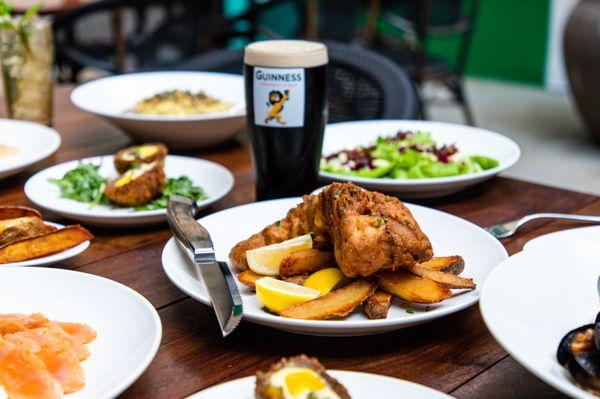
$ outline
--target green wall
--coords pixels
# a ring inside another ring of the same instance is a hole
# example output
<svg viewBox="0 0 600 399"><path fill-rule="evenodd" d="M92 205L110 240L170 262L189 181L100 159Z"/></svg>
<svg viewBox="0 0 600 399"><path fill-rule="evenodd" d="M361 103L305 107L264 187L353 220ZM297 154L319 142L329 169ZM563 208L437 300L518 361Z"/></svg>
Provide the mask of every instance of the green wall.
<svg viewBox="0 0 600 399"><path fill-rule="evenodd" d="M467 65L467 71L469 75L493 79L508 80L537 85L544 85L544 79L546 51L550 8L549 0L481 0L477 22L475 27L471 50ZM451 59L456 49L456 40L448 39L437 39L431 41L429 48L431 52Z"/></svg>
<svg viewBox="0 0 600 399"><path fill-rule="evenodd" d="M473 37L471 50L466 69L468 75L492 79L513 81L535 85L544 85L546 51L550 8L550 0L480 0L480 6ZM438 38L429 40L428 47L430 53L440 56L452 62L455 58L458 41L454 38ZM272 27L280 33L285 33L285 26L281 29L281 23L290 24L290 18L278 18L277 14L282 15L290 14L291 10L283 8L266 19L274 22ZM242 10L248 5L248 0L225 0L226 10L231 16ZM382 28L387 31L384 25Z"/></svg>

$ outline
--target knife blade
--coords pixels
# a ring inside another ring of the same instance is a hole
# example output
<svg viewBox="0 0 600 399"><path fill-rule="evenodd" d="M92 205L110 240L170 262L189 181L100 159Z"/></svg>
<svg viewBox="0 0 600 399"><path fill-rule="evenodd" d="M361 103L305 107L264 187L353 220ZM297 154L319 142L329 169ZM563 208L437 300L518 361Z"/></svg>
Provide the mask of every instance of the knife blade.
<svg viewBox="0 0 600 399"><path fill-rule="evenodd" d="M209 296L224 337L230 334L237 326L242 318L243 304L239 291L227 263L216 260L212 241L209 233L194 217L198 210L195 201L183 196L171 195L167 207L167 219L178 244L186 253L195 266L198 273L203 281Z"/></svg>

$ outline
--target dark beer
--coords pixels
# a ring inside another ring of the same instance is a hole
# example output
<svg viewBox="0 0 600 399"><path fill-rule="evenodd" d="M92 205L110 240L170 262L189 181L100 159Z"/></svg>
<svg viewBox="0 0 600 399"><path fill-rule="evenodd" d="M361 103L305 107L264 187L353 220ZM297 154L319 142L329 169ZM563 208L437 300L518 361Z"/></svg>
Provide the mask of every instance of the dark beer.
<svg viewBox="0 0 600 399"><path fill-rule="evenodd" d="M248 127L253 153L253 159L256 181L257 200L295 196L309 193L318 186L318 173L324 129L327 121L327 48L321 43L301 41L284 40L252 43L246 47L244 67Z"/></svg>

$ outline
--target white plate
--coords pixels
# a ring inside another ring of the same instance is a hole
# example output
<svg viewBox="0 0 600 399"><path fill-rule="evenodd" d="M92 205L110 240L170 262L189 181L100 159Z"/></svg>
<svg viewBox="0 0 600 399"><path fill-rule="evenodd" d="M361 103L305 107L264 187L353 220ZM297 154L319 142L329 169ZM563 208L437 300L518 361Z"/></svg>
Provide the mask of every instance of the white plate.
<svg viewBox="0 0 600 399"><path fill-rule="evenodd" d="M51 178L61 178L67 172L77 167L80 161L70 161L46 169L37 173L26 182L24 190L27 197L38 206L47 210L69 218L93 225L113 227L128 227L160 223L166 220L166 210L135 211L131 208L121 208L102 205L95 206L60 197L60 188L47 180ZM198 202L198 207L203 208L217 201L226 195L233 188L234 179L232 174L224 167L214 162L188 157L168 155L165 162L165 172L168 177L174 178L185 175L204 190L208 198ZM102 163L100 174L108 178L114 178L118 176L113 164L113 156L85 158L81 162L98 164Z"/></svg>
<svg viewBox="0 0 600 399"><path fill-rule="evenodd" d="M98 336L88 347L91 353L90 357L82 363L86 379L86 386L81 391L65 396L70 399L108 399L115 398L135 381L149 365L157 352L162 337L162 328L158 313L144 297L127 287L108 279L84 273L59 269L40 268L1 267L0 272L0 313L41 313L54 320L85 323L97 331Z"/></svg>
<svg viewBox="0 0 600 399"><path fill-rule="evenodd" d="M438 304L432 305L430 311L425 311L425 306L412 305L415 314L408 314L405 309L398 306L391 307L387 320L369 320L359 311L342 320L316 321L290 319L272 315L261 310L262 306L253 292L247 286L240 286L244 304L244 318L249 321L287 331L312 335L345 336L375 334L403 328L422 323L456 312L476 303L479 297L479 289L463 292ZM481 285L491 270L507 256L505 249L497 240L476 225L454 216L433 209L407 204L409 208L425 233L429 236L437 256L458 254L464 257L466 265L463 275L473 277L477 284ZM210 232L214 244L217 260L227 260L230 249L238 242L257 232L274 221L284 217L288 210L300 202L301 198L291 198L254 203L232 208L204 217L198 221ZM206 304L210 302L204 286L197 281L195 270L172 238L165 246L162 256L163 267L170 280L183 291L192 297Z"/></svg>
<svg viewBox="0 0 600 399"><path fill-rule="evenodd" d="M430 132L433 138L439 145L448 144L456 144L461 154L481 155L495 158L500 162L498 167L479 173L473 174L439 178L401 180L389 178L365 178L320 172L321 178L326 181L352 181L359 185L368 189L400 194L401 198L419 198L443 196L453 193L491 178L515 164L520 156L520 150L517 144L510 139L497 133L474 127L440 122L399 120L376 120L366 121L347 122L331 124L326 127L322 153L326 155L345 149L373 144L378 136L390 136L399 131L417 131Z"/></svg>
<svg viewBox="0 0 600 399"><path fill-rule="evenodd" d="M16 262L10 263L0 264L0 267L13 266L46 266L51 265L56 263L73 257L78 255L84 251L88 248L90 244L89 240L81 243L64 251L54 254L43 257L20 262ZM64 225L45 221L44 223L55 227L59 229L65 227Z"/></svg>
<svg viewBox="0 0 600 399"><path fill-rule="evenodd" d="M330 370L328 373L346 387L352 397L358 399L368 398L373 399L388 399L392 397L406 399L449 399L453 397L428 387L414 383L390 377L360 372ZM254 399L255 377L246 377L221 384L204 390L190 396L186 399Z"/></svg>
<svg viewBox="0 0 600 399"><path fill-rule="evenodd" d="M71 93L71 101L78 107L100 117L121 128L138 140L148 142L159 141L175 149L188 149L215 145L225 141L243 129L246 119L243 76L238 75L207 72L147 72L106 77L80 85ZM234 105L231 111L220 113L185 116L167 116L141 115L129 112L140 101L168 90L188 90L194 92L202 90L209 95Z"/></svg>
<svg viewBox="0 0 600 399"><path fill-rule="evenodd" d="M14 120L0 119L0 144L16 148L19 151L15 155L0 157L0 179L16 174L28 167L49 157L60 147L61 141L60 135L54 130L50 128L36 123Z"/></svg>
<svg viewBox="0 0 600 399"><path fill-rule="evenodd" d="M561 245L580 241L593 240L600 240L600 226L590 226L588 227L583 227L559 231L542 235L532 239L525 244L523 248L524 250L540 246L553 245Z"/></svg>
<svg viewBox="0 0 600 399"><path fill-rule="evenodd" d="M542 380L571 397L580 398L597 398L573 384L567 372L556 361L556 353L559 342L566 333L585 324L592 323L600 308L595 284L600 273L600 240L562 245L536 246L515 255L502 263L491 273L483 287L480 306L484 321L498 342L522 365Z"/></svg>

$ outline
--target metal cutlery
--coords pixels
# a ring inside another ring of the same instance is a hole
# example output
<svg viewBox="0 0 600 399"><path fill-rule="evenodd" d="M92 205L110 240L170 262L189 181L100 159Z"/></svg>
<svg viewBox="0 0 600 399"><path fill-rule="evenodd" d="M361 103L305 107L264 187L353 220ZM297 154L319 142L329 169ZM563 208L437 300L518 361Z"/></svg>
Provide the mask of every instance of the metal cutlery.
<svg viewBox="0 0 600 399"><path fill-rule="evenodd" d="M485 228L485 230L497 238L506 238L511 236L519 229L528 222L539 219L564 219L583 223L600 224L600 216L588 215L560 214L562 213L539 213L525 216L525 217Z"/></svg>
<svg viewBox="0 0 600 399"><path fill-rule="evenodd" d="M212 303L213 309L216 315L224 337L230 334L237 326L242 318L243 308L242 300L233 276L226 263L216 260L212 241L207 230L194 219L198 210L195 201L183 196L171 195L167 208L167 218L170 226L180 247L184 250L190 259L194 263L207 291Z"/></svg>

